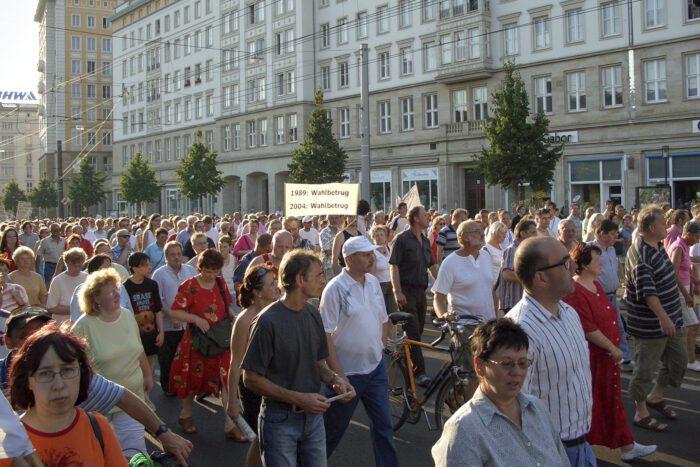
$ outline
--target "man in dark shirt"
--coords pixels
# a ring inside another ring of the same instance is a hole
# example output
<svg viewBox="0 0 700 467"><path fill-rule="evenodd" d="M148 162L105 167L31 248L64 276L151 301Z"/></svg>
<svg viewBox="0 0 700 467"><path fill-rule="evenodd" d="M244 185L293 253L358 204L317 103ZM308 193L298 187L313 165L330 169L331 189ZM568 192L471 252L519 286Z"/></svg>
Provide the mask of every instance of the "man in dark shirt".
<svg viewBox="0 0 700 467"><path fill-rule="evenodd" d="M255 248L241 259L236 266L233 276L234 285L242 284L245 273L251 261L256 257L262 254L268 253L268 254L272 252L272 236L268 233L259 235L256 239Z"/></svg>
<svg viewBox="0 0 700 467"><path fill-rule="evenodd" d="M419 205L412 207L408 214L409 229L400 233L396 237L389 262L391 266L391 280L397 304L404 311L412 314L413 318L406 323L405 329L409 339L420 340L423 332L427 307L426 290L428 283L427 273L428 269L433 277L437 277L438 266L435 262L428 239L422 232L429 226L429 218L423 206ZM411 357L417 382L425 387L430 381L425 372L425 365L421 349L414 346L411 349Z"/></svg>
<svg viewBox="0 0 700 467"><path fill-rule="evenodd" d="M510 229L515 232L515 228L525 214L526 212L526 206L522 204L521 204L517 206L516 211L516 215L517 216L513 217Z"/></svg>
<svg viewBox="0 0 700 467"><path fill-rule="evenodd" d="M624 298L628 310L627 332L634 337L635 344L632 358L636 364L628 389L636 407L633 423L644 428L658 431L667 429L667 425L658 423L650 414L648 409L652 408L668 419L675 419L677 414L663 402L666 386L680 387L687 364L687 353L681 328L683 324L680 296L673 266L662 244L667 234L663 210L655 206L643 208L638 217L639 237L631 245L626 257L625 269L626 287ZM652 381L661 361L661 366L652 389Z"/></svg>
<svg viewBox="0 0 700 467"><path fill-rule="evenodd" d="M350 393L342 401L348 401L354 397L354 390L347 380L334 372L327 366L328 346L319 311L308 303L309 298L319 298L326 282L322 262L312 252L296 249L287 254L280 265L280 285L286 290L283 298L266 308L252 321L248 348L241 364L245 386L263 396L258 431L263 465L326 465L325 432L322 414L331 406L319 392L322 381L339 394Z"/></svg>

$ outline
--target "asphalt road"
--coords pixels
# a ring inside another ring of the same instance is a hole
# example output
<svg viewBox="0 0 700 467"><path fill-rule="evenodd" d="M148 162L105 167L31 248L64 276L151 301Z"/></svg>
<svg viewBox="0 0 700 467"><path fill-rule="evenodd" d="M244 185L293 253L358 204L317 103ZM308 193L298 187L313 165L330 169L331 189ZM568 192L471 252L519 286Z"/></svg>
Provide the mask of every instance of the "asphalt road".
<svg viewBox="0 0 700 467"><path fill-rule="evenodd" d="M674 466L700 465L700 374L689 371L681 388L667 390L667 401L680 415L677 421L669 422L671 431L664 433L654 433L632 426L632 431L638 443L659 445L658 452L642 460L635 461L635 465ZM223 412L219 401L209 397L197 403L194 412L194 421L199 431L195 434L186 436L194 443L195 448L190 458L190 465L197 467L205 466L210 467L243 465L248 446L223 438ZM360 403L352 421L341 443L329 461L329 467L374 466L369 430L369 422ZM407 423L396 433L395 439L402 467L422 467L432 465L430 449L441 433L429 430L424 416L413 426ZM151 400L156 404L158 413L173 430L182 434L177 420L181 405L177 399L165 397L157 385L151 395ZM620 460L619 452L600 447L593 447L601 466L628 465ZM428 350L425 355L429 375L435 374L446 355ZM633 405L623 390L629 423L632 421ZM427 328L423 340L427 342L435 339L438 334L435 330ZM432 415L432 399L426 409ZM623 374L623 380L629 380L630 374Z"/></svg>

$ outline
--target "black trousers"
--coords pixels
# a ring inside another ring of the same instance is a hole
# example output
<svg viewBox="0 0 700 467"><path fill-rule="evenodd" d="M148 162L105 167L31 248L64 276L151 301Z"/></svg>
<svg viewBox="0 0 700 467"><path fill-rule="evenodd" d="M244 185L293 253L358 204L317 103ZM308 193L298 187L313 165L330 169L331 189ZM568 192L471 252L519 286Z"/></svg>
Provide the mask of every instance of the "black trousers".
<svg viewBox="0 0 700 467"><path fill-rule="evenodd" d="M164 331L164 341L162 346L158 352L158 359L160 370L160 381L163 392L169 392L169 374L173 359L180 341L184 334L184 330L178 331Z"/></svg>
<svg viewBox="0 0 700 467"><path fill-rule="evenodd" d="M426 291L426 287L402 284L401 289L406 298L407 302L403 307L402 311L410 313L414 316L405 324L404 328L409 339L420 341L424 328L427 308ZM416 346L411 346L411 357L415 375L420 375L425 373L425 364L421 348Z"/></svg>

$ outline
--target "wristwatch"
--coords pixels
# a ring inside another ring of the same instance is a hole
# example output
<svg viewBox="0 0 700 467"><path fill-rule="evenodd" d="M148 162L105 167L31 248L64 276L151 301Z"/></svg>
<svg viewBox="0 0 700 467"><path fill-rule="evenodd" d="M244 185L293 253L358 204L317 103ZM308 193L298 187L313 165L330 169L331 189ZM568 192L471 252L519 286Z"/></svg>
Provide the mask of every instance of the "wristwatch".
<svg viewBox="0 0 700 467"><path fill-rule="evenodd" d="M166 424L161 424L158 428L153 434L154 437L157 438L161 435L169 430L169 429Z"/></svg>

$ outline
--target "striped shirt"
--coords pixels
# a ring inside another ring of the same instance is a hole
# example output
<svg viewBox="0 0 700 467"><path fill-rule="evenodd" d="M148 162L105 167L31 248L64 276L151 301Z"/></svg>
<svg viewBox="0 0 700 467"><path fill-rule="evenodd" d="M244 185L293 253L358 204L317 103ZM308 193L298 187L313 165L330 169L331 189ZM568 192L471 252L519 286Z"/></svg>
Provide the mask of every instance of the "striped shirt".
<svg viewBox="0 0 700 467"><path fill-rule="evenodd" d="M94 411L106 416L109 412L121 399L124 393L124 387L105 378L95 373L88 388L87 399L78 406L87 412Z"/></svg>
<svg viewBox="0 0 700 467"><path fill-rule="evenodd" d="M645 297L650 296L657 296L662 306L677 329L681 328L683 324L681 302L673 266L663 246L659 243L659 250L649 245L641 236L634 240L627 253L625 264L625 278L626 286L624 294L624 299L627 305L627 332L634 337L643 338L658 338L665 337L662 331L658 317L647 305Z"/></svg>
<svg viewBox="0 0 700 467"><path fill-rule="evenodd" d="M436 241L437 244L443 247L443 260L452 253L460 248L455 229L450 224L439 231Z"/></svg>
<svg viewBox="0 0 700 467"><path fill-rule="evenodd" d="M552 314L530 295L526 292L521 300L506 316L520 325L529 337L528 357L534 361L528 372L522 391L537 397L544 403L552 417L552 421L562 440L572 440L587 434L590 430L592 413L592 387L588 346L578 314L572 307L560 301L558 305L558 318Z"/></svg>
<svg viewBox="0 0 700 467"><path fill-rule="evenodd" d="M515 240L509 247L505 249L502 262L499 295L499 309L504 310L508 310L517 304L523 296L523 289L519 281L511 282L502 279L503 270L508 269L514 272L514 261L515 253L520 242Z"/></svg>

